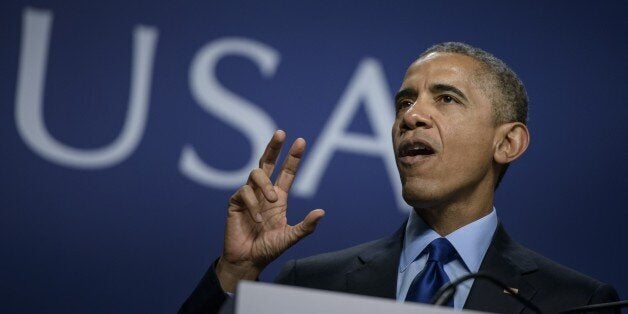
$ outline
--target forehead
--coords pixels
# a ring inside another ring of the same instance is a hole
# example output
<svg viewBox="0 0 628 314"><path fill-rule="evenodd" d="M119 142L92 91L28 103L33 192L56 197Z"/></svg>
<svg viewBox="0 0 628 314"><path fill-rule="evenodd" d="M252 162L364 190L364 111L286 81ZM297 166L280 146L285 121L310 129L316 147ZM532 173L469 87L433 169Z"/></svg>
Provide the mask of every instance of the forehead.
<svg viewBox="0 0 628 314"><path fill-rule="evenodd" d="M478 81L482 68L479 62L471 57L465 55L454 53L445 53L435 52L413 62L408 69L404 78L401 89L406 89L411 88L419 91L424 89L431 84L447 84L455 86L460 89L464 89L465 92L471 92L478 88L474 82Z"/></svg>

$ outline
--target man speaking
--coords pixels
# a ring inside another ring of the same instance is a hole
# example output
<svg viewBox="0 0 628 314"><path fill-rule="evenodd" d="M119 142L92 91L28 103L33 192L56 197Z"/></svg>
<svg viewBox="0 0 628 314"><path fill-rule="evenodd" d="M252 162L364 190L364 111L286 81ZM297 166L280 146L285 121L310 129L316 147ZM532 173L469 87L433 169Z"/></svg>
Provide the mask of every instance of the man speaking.
<svg viewBox="0 0 628 314"><path fill-rule="evenodd" d="M459 286L450 305L455 308L504 313L520 313L525 306L508 294L514 293L532 302L544 312L552 313L572 307L618 300L617 293L612 287L553 262L521 246L510 238L500 223L493 205L494 193L508 166L525 152L529 142L529 133L526 126L528 101L524 86L513 71L500 60L483 50L460 43L442 43L429 48L409 67L395 99L396 117L392 127L393 148L406 202L414 209L402 227L392 236L339 251L288 262L276 279L276 283L396 299L400 301L427 303L441 286L465 275L482 271L506 283L510 289L508 293L481 279L467 281ZM288 195L305 148L305 141L300 138L294 141L273 182L270 178L274 172L277 158L286 138L284 131L276 131L259 161L259 168L251 171L248 181L229 199L223 254L210 268L180 311L186 313L216 312L240 280L255 280L267 265L302 238L313 232L324 214L322 209L313 210L299 223L293 226L287 224L286 213Z"/></svg>

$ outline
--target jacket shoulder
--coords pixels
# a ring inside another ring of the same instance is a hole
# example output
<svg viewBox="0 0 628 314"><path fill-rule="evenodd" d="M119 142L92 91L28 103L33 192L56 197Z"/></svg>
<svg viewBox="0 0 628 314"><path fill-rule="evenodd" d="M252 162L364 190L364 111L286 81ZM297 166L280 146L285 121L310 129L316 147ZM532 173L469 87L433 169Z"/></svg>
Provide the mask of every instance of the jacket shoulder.
<svg viewBox="0 0 628 314"><path fill-rule="evenodd" d="M543 312L556 313L566 309L590 304L616 301L618 297L614 289L610 286L570 268L553 261L532 250L525 247L510 238L501 224L496 230L491 243L479 270L499 279L509 286L518 290L517 294L529 300L540 308ZM464 308L492 312L520 312L524 307L512 298L506 298L501 289L497 289L486 281L475 280Z"/></svg>
<svg viewBox="0 0 628 314"><path fill-rule="evenodd" d="M609 285L566 266L560 264L536 252L522 246L519 248L534 261L538 267L536 271L529 274L527 280L532 284L537 287L537 292L541 295L548 295L557 296L556 292L565 292L560 294L565 295L564 299L570 299L579 300L584 304L615 301L618 297L614 289ZM605 300L596 300L601 298Z"/></svg>
<svg viewBox="0 0 628 314"><path fill-rule="evenodd" d="M511 264L518 266L526 281L536 288L536 293L532 301L542 308L560 310L584 305L617 301L618 295L615 289L609 285L564 265L558 263L512 240L509 246L508 258Z"/></svg>
<svg viewBox="0 0 628 314"><path fill-rule="evenodd" d="M399 254L402 240L398 232L390 236L340 250L289 261L284 265L274 281L277 283L319 289L342 291L346 285L344 281L345 275L355 269L372 259L384 254Z"/></svg>

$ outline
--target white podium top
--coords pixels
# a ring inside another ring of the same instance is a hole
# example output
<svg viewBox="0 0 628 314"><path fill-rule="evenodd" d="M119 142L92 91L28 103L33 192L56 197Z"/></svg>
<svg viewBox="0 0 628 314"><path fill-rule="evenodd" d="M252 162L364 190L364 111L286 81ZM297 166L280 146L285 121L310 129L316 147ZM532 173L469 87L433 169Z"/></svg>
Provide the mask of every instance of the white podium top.
<svg viewBox="0 0 628 314"><path fill-rule="evenodd" d="M394 300L325 291L257 282L243 281L238 286L236 297L236 314L285 314L289 313L304 314L343 314L348 313L371 314L415 314L419 313L430 314L467 313L482 313L480 312L464 310L460 311L445 307L436 307L428 305L413 303L398 303Z"/></svg>

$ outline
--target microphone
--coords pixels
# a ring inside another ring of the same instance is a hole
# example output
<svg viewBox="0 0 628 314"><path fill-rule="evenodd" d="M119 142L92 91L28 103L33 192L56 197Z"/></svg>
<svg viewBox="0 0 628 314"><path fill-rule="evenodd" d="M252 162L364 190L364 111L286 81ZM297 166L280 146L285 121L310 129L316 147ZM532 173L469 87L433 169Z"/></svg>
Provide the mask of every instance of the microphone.
<svg viewBox="0 0 628 314"><path fill-rule="evenodd" d="M592 304L584 306L568 309L561 312L561 314L566 313L586 312L591 311L596 311L606 309L618 309L628 307L628 300L621 300L623 301L610 302L606 303Z"/></svg>
<svg viewBox="0 0 628 314"><path fill-rule="evenodd" d="M439 306L448 303L453 296L458 285L470 279L481 279L486 280L498 287L510 292L509 294L526 307L537 313L542 313L540 309L534 304L516 293L503 282L493 276L483 272L478 272L465 275L442 287L439 290L431 301L431 304Z"/></svg>

